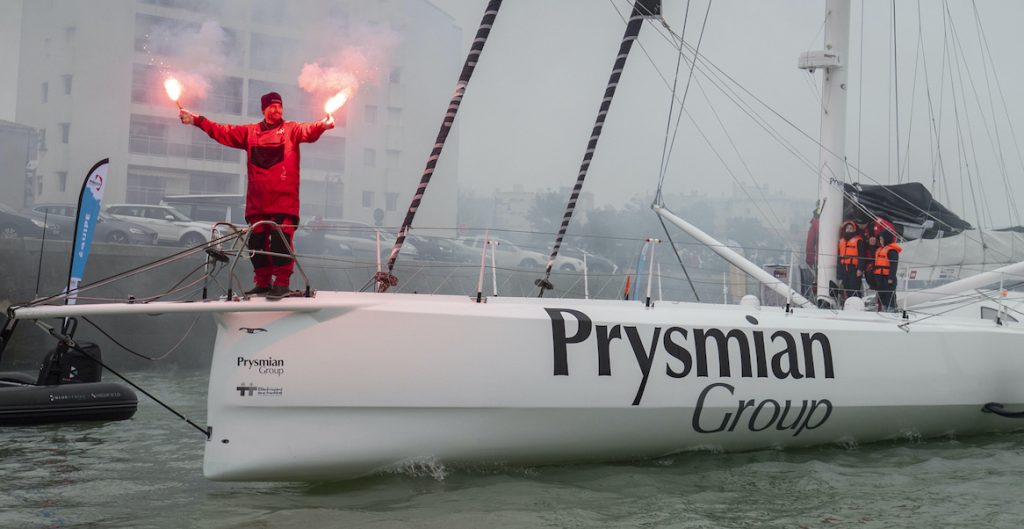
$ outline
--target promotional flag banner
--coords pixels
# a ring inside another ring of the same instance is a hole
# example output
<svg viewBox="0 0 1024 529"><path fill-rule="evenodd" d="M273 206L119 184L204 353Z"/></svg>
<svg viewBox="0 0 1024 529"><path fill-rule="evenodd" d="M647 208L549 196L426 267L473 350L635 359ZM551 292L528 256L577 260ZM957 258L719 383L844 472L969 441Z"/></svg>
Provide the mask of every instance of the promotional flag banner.
<svg viewBox="0 0 1024 529"><path fill-rule="evenodd" d="M68 282L66 304L75 304L77 297L77 289L83 277L100 211L110 159L103 159L95 164L89 171L83 184L78 203L77 217L74 234L71 263Z"/></svg>

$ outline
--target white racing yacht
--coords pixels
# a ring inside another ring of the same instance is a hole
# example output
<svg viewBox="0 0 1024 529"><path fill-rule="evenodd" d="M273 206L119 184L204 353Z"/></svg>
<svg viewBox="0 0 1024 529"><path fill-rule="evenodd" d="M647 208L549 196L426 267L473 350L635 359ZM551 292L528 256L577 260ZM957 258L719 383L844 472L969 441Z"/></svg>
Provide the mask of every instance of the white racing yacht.
<svg viewBox="0 0 1024 529"><path fill-rule="evenodd" d="M209 383L204 475L213 480L310 480L355 478L410 464L536 464L653 458L690 450L744 450L1015 430L1023 424L990 411L1024 407L1024 325L1007 318L953 317L907 307L896 313L866 311L853 300L845 309L821 308L658 205L655 213L701 240L790 300L786 307L764 307L751 297L738 304L530 298L319 291L277 301L229 296L189 302L113 303L68 306L37 302L11 307L12 319L31 320L77 316L167 313L210 313L218 323ZM822 69L826 104L821 174L839 175L837 184L825 185L819 263L831 263L818 272L818 298L827 298L842 204L843 146L843 111L849 4L846 0L827 1L826 51L801 59L805 67ZM480 31L489 31L501 0L491 0ZM479 35L467 66L483 48ZM638 0L630 23L643 19ZM999 315L1011 310L990 299ZM456 97L469 81L464 70Z"/></svg>

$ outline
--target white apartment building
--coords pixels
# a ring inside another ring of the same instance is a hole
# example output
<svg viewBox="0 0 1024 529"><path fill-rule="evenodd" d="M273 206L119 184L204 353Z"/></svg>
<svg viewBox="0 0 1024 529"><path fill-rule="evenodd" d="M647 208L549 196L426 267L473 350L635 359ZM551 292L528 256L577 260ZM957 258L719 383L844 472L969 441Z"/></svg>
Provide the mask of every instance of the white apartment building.
<svg viewBox="0 0 1024 529"><path fill-rule="evenodd" d="M459 30L449 16L425 0L326 0L285 2L273 0L23 0L17 106L17 121L41 130L33 193L35 202L75 202L84 173L100 158L112 159L104 203L131 202L156 203L166 194L245 192L245 154L241 151L218 145L197 128L180 124L176 108L162 90L167 64L181 68L183 48L193 47L200 28L209 23L224 33L197 63L216 64L205 100L190 99L187 85L181 104L220 123L249 123L261 120L260 95L272 90L283 95L286 120L309 121L322 118L322 103L297 86L303 63L321 61L349 43L365 46L387 58L372 66L378 70L336 117L338 124L315 144L302 145L302 215L325 215L373 223L383 212L382 225L400 224L431 148L463 61ZM456 217L458 137L454 130L416 225L454 226Z"/></svg>

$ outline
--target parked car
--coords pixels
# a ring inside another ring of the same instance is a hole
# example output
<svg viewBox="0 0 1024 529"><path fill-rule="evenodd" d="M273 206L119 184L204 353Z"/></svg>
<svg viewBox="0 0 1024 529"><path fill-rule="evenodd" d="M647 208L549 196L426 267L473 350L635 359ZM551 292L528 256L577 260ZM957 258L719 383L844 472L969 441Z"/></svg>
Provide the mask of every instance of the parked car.
<svg viewBox="0 0 1024 529"><path fill-rule="evenodd" d="M29 237L41 237L43 227L46 226L48 231L47 236L60 237L60 227L53 223L49 223L44 224L43 221L21 214L8 206L0 203L0 239L11 239Z"/></svg>
<svg viewBox="0 0 1024 529"><path fill-rule="evenodd" d="M333 237L329 239L326 237L327 231L324 229L319 229L311 228L308 224L297 229L293 238L294 251L299 255L308 255L353 258L355 254L349 246L337 238Z"/></svg>
<svg viewBox="0 0 1024 529"><path fill-rule="evenodd" d="M600 274L613 274L618 270L618 266L611 260L578 248L570 247L562 247L559 254L579 260L580 260L582 270L583 257L586 256L586 267L589 273Z"/></svg>
<svg viewBox="0 0 1024 529"><path fill-rule="evenodd" d="M101 213L97 222L93 241L122 244L144 244L149 245L157 243L158 235L156 231L142 225L117 219ZM56 224L60 229L62 239L69 239L74 237L74 230L77 219L77 206L70 204L34 204L28 213L31 217Z"/></svg>
<svg viewBox="0 0 1024 529"><path fill-rule="evenodd" d="M330 250L316 251L322 244L333 245L342 244L350 249L353 260L369 263L375 263L377 259L377 233L380 232L380 254L382 261L388 258L395 241L395 236L389 232L361 222L338 219L323 219L315 217L303 223L296 234L297 239L296 248L301 253L309 253L330 254ZM415 259L418 255L416 248L410 244L405 246L402 251L403 256Z"/></svg>
<svg viewBox="0 0 1024 529"><path fill-rule="evenodd" d="M456 263L470 263L479 262L480 252L454 240L441 237L418 235L408 235L405 243L415 248L418 259L423 260Z"/></svg>
<svg viewBox="0 0 1024 529"><path fill-rule="evenodd" d="M213 223L220 222L228 222L238 225L246 225L244 216L245 208L245 196L240 194L208 194L206 195L172 195L166 196L161 200L160 205L173 207L193 220Z"/></svg>
<svg viewBox="0 0 1024 529"><path fill-rule="evenodd" d="M105 209L105 213L118 219L143 225L158 232L158 241L163 244L172 244L188 246L195 246L210 241L212 223L194 221L173 207L142 204L112 204Z"/></svg>
<svg viewBox="0 0 1024 529"><path fill-rule="evenodd" d="M506 240L489 237L490 241L498 242L495 253L496 266L510 268L541 269L547 265L548 256L538 252L524 249ZM559 255L554 262L554 270L564 272L581 272L584 264L580 260ZM484 240L484 236L472 236L460 240L463 244L480 252ZM490 250L488 250L487 262L490 263Z"/></svg>

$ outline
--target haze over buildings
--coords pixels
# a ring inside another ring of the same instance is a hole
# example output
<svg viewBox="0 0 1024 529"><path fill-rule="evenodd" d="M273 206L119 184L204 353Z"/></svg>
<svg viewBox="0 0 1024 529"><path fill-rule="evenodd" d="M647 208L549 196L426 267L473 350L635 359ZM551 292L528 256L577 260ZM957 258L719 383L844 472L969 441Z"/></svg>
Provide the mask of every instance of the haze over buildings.
<svg viewBox="0 0 1024 529"><path fill-rule="evenodd" d="M203 50L222 67L207 99L184 103L230 124L256 121L260 91L277 87L286 91L286 118L315 119L319 102L306 100L294 83L303 63L323 58L333 37L337 48L370 34L383 49L397 41L392 54L400 81L392 84L388 67L378 85L367 85L348 109L344 125L304 152L303 201L308 214L326 213L369 221L378 208L387 214L383 224L396 224L408 203L486 2L461 0L382 1L100 0L93 2L0 0L8 16L0 24L0 38L10 42L11 28L17 25L18 115L7 118L46 132L37 175L32 177L33 200L72 196L63 178L74 180L99 157L111 156L120 179L109 190L112 200L150 200L162 193L241 190L242 156L175 122L175 111L150 79L168 58L180 58L183 48L158 36L201 33L208 21L223 29L223 40ZM665 192L672 196L708 196L725 203L736 189L770 186L775 205L815 198L820 72L812 75L795 67L799 53L820 48L824 4L819 0L764 2L717 0L711 4L665 1L664 23L646 24L628 61L584 190L597 206L620 206L653 193L659 178L677 50L669 31L680 34L735 82L729 95L706 69L698 69L689 88L682 125L665 169ZM1020 221L1014 204L1022 202L1020 148L1011 128L1021 129L1024 103L1009 94L1019 80L1012 59L1024 50L1014 22L1024 16L1023 3L1003 0L930 4L897 3L894 8L853 0L847 160L858 169L849 179L866 183L924 182L941 201L976 225L1003 226ZM471 83L423 207L422 225L453 224L457 184L488 197L520 187L527 193L572 186L623 29L627 0L521 0L504 4ZM745 108L730 100L738 94L764 102ZM749 114L754 107L779 133L771 133ZM680 93L689 76L688 54L679 68ZM34 14L53 5L55 14L44 19ZM0 56L12 58L12 47L0 46ZM0 84L0 113L4 100L4 79ZM72 94L63 94L69 72ZM50 103L41 103L44 81ZM53 58L44 58L48 38Z"/></svg>
<svg viewBox="0 0 1024 529"><path fill-rule="evenodd" d="M17 106L17 121L39 129L39 163L31 177L34 202L75 202L81 173L102 157L112 159L105 202L157 203L165 194L244 193L245 153L216 144L199 129L179 123L176 106L164 94L163 81L170 72L185 72L183 106L221 123L247 123L261 120L260 95L273 90L283 94L286 120L309 121L323 118L323 101L297 87L302 64L318 61L329 64L347 50L367 51L372 62L354 99L335 116L339 125L315 143L303 146L301 195L304 215L325 215L393 225L399 223L410 198L460 66L460 31L447 15L425 0L403 0L390 2L326 1L297 4L266 0L185 0L91 1L59 0L23 3ZM434 183L431 204L423 210L423 222L433 225L453 225L457 179L455 164L445 168L449 176ZM457 133L445 154L458 159Z"/></svg>

